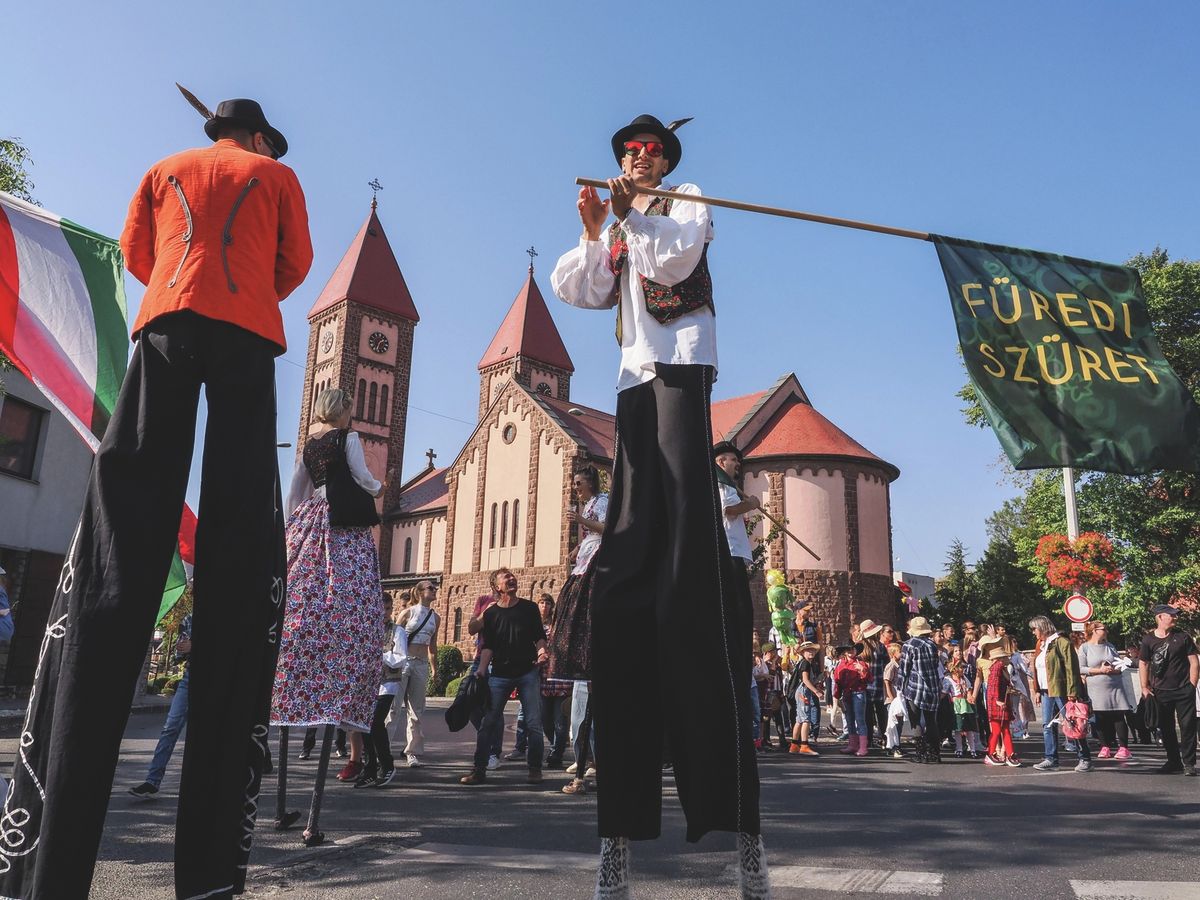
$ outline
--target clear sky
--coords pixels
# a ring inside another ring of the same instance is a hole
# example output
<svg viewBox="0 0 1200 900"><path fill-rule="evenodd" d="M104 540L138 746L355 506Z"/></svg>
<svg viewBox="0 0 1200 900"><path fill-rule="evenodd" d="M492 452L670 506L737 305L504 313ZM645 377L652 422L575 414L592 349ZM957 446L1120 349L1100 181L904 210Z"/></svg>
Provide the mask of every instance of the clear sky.
<svg viewBox="0 0 1200 900"><path fill-rule="evenodd" d="M306 190L316 255L310 278L283 306L290 348L278 367L281 441L295 441L310 306L368 212L372 177L384 183L379 212L422 318L417 331L403 478L421 469L427 446L447 465L470 433L477 407L477 362L524 278L531 243L539 250L537 277L576 365L572 397L587 405L613 410L617 353L609 314L573 310L550 298L548 271L579 234L573 178L613 173L608 136L639 113L696 119L679 132L686 153L674 178L723 196L1115 262L1161 245L1180 258L1200 255L1197 173L1200 12L1195 3L715 3L661 4L503 3L127 2L105 5L49 1L6 13L6 74L0 94L0 133L21 138L32 153L36 197L48 208L107 234L118 235L129 199L149 163L204 140L200 119L173 88L178 80L211 105L234 96L254 96L290 141L288 158ZM975 557L985 546L984 519L1012 493L994 436L963 425L955 392L964 381L946 289L931 244L718 209L711 259L719 317L721 365L716 398L752 393L794 370L820 412L903 472L892 488L895 563L908 571L940 575L946 546L957 535ZM131 314L141 287L129 279ZM280 451L286 481L293 451ZM198 498L199 461L188 496Z"/></svg>

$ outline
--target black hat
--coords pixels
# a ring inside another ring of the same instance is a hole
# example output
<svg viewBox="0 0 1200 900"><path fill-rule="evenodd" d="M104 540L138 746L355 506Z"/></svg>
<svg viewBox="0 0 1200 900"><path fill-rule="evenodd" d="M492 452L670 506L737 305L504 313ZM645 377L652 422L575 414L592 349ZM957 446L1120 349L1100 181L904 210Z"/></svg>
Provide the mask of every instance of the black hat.
<svg viewBox="0 0 1200 900"><path fill-rule="evenodd" d="M1168 614L1174 616L1178 616L1180 612L1178 608L1168 604L1157 604L1151 609L1152 614L1156 616L1160 614Z"/></svg>
<svg viewBox="0 0 1200 900"><path fill-rule="evenodd" d="M713 446L712 451L712 456L714 460L719 456L726 453L733 453L741 464L743 460L743 454L731 441L721 441Z"/></svg>
<svg viewBox="0 0 1200 900"><path fill-rule="evenodd" d="M287 141L281 133L269 124L259 103L250 99L235 99L223 101L218 105L214 116L205 122L204 129L208 137L215 141L222 126L233 125L246 128L250 131L263 133L280 158L285 155L288 148Z"/></svg>
<svg viewBox="0 0 1200 900"><path fill-rule="evenodd" d="M680 161L682 153L681 143L674 133L674 130L691 119L679 120L668 126L652 115L645 114L636 118L628 125L620 129L613 135L611 143L616 161L620 164L625 154L624 144L635 135L641 133L651 133L660 137L664 145L664 154L669 161L668 174L675 169Z"/></svg>

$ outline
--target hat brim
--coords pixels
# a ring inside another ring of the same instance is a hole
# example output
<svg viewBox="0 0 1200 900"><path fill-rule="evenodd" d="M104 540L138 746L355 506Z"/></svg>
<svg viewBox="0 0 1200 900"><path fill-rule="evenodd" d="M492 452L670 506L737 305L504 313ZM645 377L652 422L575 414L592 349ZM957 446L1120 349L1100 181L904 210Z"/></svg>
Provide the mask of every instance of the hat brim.
<svg viewBox="0 0 1200 900"><path fill-rule="evenodd" d="M915 629L910 628L906 631L909 635L914 637L927 635L932 633L932 627L927 627Z"/></svg>
<svg viewBox="0 0 1200 900"><path fill-rule="evenodd" d="M884 625L880 624L860 633L861 638L870 638L880 633L883 629Z"/></svg>
<svg viewBox="0 0 1200 900"><path fill-rule="evenodd" d="M246 128L252 132L260 132L265 135L267 139L278 154L278 159L287 154L288 146L286 139L279 130L266 123L237 118L221 117L214 117L205 121L204 126L205 133L211 140L216 141L220 128L227 126L234 126Z"/></svg>
<svg viewBox="0 0 1200 900"><path fill-rule="evenodd" d="M677 166L680 161L682 153L682 146L676 135L665 127L661 130L653 126L644 123L628 125L618 130L611 139L611 144L616 162L620 165L624 156L624 143L640 133L654 134L661 138L664 145L664 154L669 162L667 174L671 173Z"/></svg>

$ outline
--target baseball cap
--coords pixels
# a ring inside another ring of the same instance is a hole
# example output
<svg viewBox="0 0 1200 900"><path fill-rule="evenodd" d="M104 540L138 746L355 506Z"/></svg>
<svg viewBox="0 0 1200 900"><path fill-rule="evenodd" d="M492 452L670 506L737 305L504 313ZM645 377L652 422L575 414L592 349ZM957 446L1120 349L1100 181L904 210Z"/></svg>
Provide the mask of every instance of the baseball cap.
<svg viewBox="0 0 1200 900"><path fill-rule="evenodd" d="M1151 609L1152 614L1156 616L1160 614L1169 614L1173 616L1179 616L1179 609L1168 604L1157 604Z"/></svg>

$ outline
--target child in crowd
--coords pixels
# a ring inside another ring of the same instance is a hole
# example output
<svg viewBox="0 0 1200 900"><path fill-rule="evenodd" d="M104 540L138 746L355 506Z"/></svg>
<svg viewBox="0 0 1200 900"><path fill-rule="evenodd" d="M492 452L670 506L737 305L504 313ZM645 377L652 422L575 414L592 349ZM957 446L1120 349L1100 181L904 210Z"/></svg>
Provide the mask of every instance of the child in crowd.
<svg viewBox="0 0 1200 900"><path fill-rule="evenodd" d="M842 725L840 731L837 730L836 721L836 715L842 712L834 697L834 672L843 652L846 648L839 645L834 652L825 654L823 665L825 674L824 685L824 697L829 723L830 733L836 735L836 740L845 740L848 736L844 714L842 718Z"/></svg>
<svg viewBox="0 0 1200 900"><path fill-rule="evenodd" d="M871 678L870 668L867 661L862 658L865 651L863 644L859 643L852 647L843 647L833 678L835 699L840 701L847 725L847 747L840 752L854 754L858 756L868 756L866 717L866 690Z"/></svg>
<svg viewBox="0 0 1200 900"><path fill-rule="evenodd" d="M814 642L806 641L799 645L800 657L796 664L789 687L793 689L797 711L790 752L799 755L819 756L818 752L811 747L811 741L815 739L820 720L820 706L823 680L817 659L820 646Z"/></svg>
<svg viewBox="0 0 1200 900"><path fill-rule="evenodd" d="M991 662L985 695L987 713L991 728L985 763L993 766L1006 765L1013 767L1022 766L1013 749L1011 730L1013 689L1007 665L1012 655L1004 643L988 647L988 657Z"/></svg>
<svg viewBox="0 0 1200 900"><path fill-rule="evenodd" d="M979 738L971 686L965 677L963 663L952 663L945 684L945 689L952 704L955 721L954 736L955 756L961 759L964 755L964 739L967 745L967 751L971 759L979 759Z"/></svg>
<svg viewBox="0 0 1200 900"><path fill-rule="evenodd" d="M898 642L893 642L887 645L889 660L884 670L883 677L887 714L886 743L885 749L896 759L904 758L900 748L900 734L906 711L905 703L901 695L901 680L899 672L899 662L903 646Z"/></svg>

